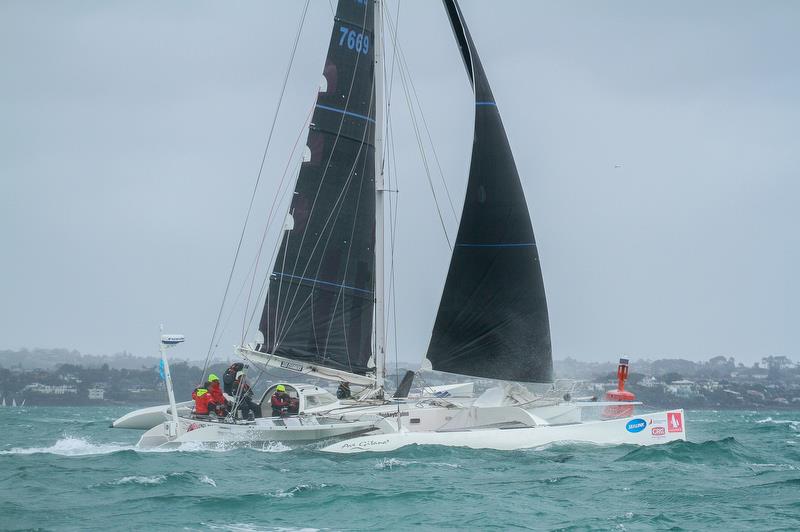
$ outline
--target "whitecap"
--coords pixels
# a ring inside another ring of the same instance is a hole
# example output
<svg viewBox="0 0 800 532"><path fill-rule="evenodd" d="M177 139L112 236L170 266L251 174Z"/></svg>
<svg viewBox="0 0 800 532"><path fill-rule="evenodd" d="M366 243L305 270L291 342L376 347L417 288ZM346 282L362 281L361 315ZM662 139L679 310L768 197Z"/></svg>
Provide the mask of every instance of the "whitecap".
<svg viewBox="0 0 800 532"><path fill-rule="evenodd" d="M211 478L205 475L199 478L200 482L208 484L214 487L218 486L217 485L215 481Z"/></svg>
<svg viewBox="0 0 800 532"><path fill-rule="evenodd" d="M266 442L259 447L251 447L255 450L260 451L258 452L277 453L293 450L288 446L281 442L273 441L269 441L271 442Z"/></svg>
<svg viewBox="0 0 800 532"><path fill-rule="evenodd" d="M755 423L762 424L767 424L767 423L779 425L789 425L792 430L800 431L800 421L796 420L790 420L774 419L771 417L767 417L767 418L755 421Z"/></svg>
<svg viewBox="0 0 800 532"><path fill-rule="evenodd" d="M214 452L221 453L243 449L252 449L261 452L273 453L284 452L292 450L291 448L280 442L265 442L261 446L245 445L241 442L208 442L190 441L182 443L176 447L170 447L164 448L160 447L141 449L135 449L141 452Z"/></svg>
<svg viewBox="0 0 800 532"><path fill-rule="evenodd" d="M454 464L443 462L433 462L429 465L441 467L446 467L455 469L464 467L459 464Z"/></svg>
<svg viewBox="0 0 800 532"><path fill-rule="evenodd" d="M204 524L204 525L213 530L227 530L235 532L314 532L318 532L322 529L311 528L305 527L301 528L285 527L266 527L248 523L213 524Z"/></svg>
<svg viewBox="0 0 800 532"><path fill-rule="evenodd" d="M47 447L13 448L9 450L0 451L0 454L18 454L22 455L41 454L54 454L64 456L79 456L109 454L111 453L133 449L133 446L115 443L97 444L83 438L65 435L65 437L58 440L51 446Z"/></svg>
<svg viewBox="0 0 800 532"><path fill-rule="evenodd" d="M167 480L165 475L156 475L154 476L127 476L112 482L112 484L119 485L131 484L154 485L160 484Z"/></svg>
<svg viewBox="0 0 800 532"><path fill-rule="evenodd" d="M791 464L781 463L749 463L748 465L754 468L768 468L780 470L784 471L788 470L792 471L797 470L797 467Z"/></svg>
<svg viewBox="0 0 800 532"><path fill-rule="evenodd" d="M297 493L317 488L323 488L327 485L323 483L316 486L307 484L301 484L292 488L288 490L282 490L280 489L276 491L267 493L268 496L278 498L282 498L293 497Z"/></svg>
<svg viewBox="0 0 800 532"><path fill-rule="evenodd" d="M380 470L387 469L391 469L395 467L399 467L411 465L424 465L436 467L444 467L456 469L462 467L462 465L444 462L428 462L409 460L403 460L395 458L384 458L377 461L374 468Z"/></svg>
<svg viewBox="0 0 800 532"><path fill-rule="evenodd" d="M190 441L180 443L178 446L174 447L136 448L138 452L148 453L181 452L226 452L240 448L240 447L219 443L210 443L204 442Z"/></svg>
<svg viewBox="0 0 800 532"><path fill-rule="evenodd" d="M395 458L384 458L379 460L378 460L374 467L379 470L387 469L391 469L395 467L404 466L411 464L413 462L405 461Z"/></svg>

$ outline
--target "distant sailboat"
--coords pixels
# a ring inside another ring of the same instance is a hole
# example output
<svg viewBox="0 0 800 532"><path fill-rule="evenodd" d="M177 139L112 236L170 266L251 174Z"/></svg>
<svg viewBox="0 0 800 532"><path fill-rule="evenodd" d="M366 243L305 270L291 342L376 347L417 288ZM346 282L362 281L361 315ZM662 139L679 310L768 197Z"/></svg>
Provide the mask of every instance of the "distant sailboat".
<svg viewBox="0 0 800 532"><path fill-rule="evenodd" d="M12 405L10 405L14 408L18 406L17 405L15 398L12 398Z"/></svg>
<svg viewBox="0 0 800 532"><path fill-rule="evenodd" d="M5 407L7 406L5 397L3 397L2 400L2 405L0 406Z"/></svg>

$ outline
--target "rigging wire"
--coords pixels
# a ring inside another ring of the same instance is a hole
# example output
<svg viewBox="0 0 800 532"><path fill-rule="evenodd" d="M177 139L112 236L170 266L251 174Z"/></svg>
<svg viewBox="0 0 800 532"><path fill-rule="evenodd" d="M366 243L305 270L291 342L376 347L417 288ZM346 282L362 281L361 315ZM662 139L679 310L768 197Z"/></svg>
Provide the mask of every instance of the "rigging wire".
<svg viewBox="0 0 800 532"><path fill-rule="evenodd" d="M397 65L397 37L399 33L399 24L400 4L398 0L395 18L395 30L393 38L393 50L392 65L389 83L389 89L386 100L387 104L387 141L386 146L388 166L391 172L387 172L389 189L395 188L395 196L389 196L390 253L389 307L387 313L391 312L393 320L386 319L392 326L395 369L395 388L399 387L399 348L397 328L396 291L395 248L395 242L397 226L399 195L399 184L397 175L396 150L394 143L395 138L391 110L391 100L395 69ZM394 206L391 200L394 199Z"/></svg>
<svg viewBox="0 0 800 532"><path fill-rule="evenodd" d="M245 276L238 293L234 301L230 307L227 317L223 326L219 331L219 335L217 337L217 343L214 344L214 351L219 347L219 341L228 329L229 326L235 312L238 307L238 303L241 298L244 291L247 286L250 275L257 275L257 268L258 262L255 258L251 264L247 274ZM248 330L252 323L252 319L258 307L254 307L250 322L248 324ZM290 189L286 188L283 193L280 201L283 202L287 191ZM273 255L269 262L271 263L277 250L273 250ZM262 290L259 295L263 292L264 283L268 277L262 283ZM280 195L280 188L277 193ZM268 220L268 226L270 222Z"/></svg>
<svg viewBox="0 0 800 532"><path fill-rule="evenodd" d="M447 231L446 223L439 202L431 174L430 168L419 126L413 102L410 95L409 86L410 85L408 68L403 59L402 49L398 45L399 55L399 68L400 80L409 110L409 113L417 142L418 147L427 179L434 201L435 208L449 249L452 251L453 247ZM396 34L396 30L389 18L389 27L390 31ZM419 113L422 114L421 108Z"/></svg>
<svg viewBox="0 0 800 532"><path fill-rule="evenodd" d="M397 330L396 289L395 247L397 228L399 196L399 186L397 174L397 166L395 157L396 151L394 144L394 132L391 122L387 120L389 150L391 155L390 162L391 171L389 174L389 185L395 184L396 193L393 206L391 195L389 200L390 236L390 266L389 311L391 311L393 317L392 324L395 370L396 387L399 387L399 347Z"/></svg>
<svg viewBox="0 0 800 532"><path fill-rule="evenodd" d="M399 31L399 1L398 4L398 12L394 26L395 44L396 53L400 53L401 68L405 69L414 97L426 134L439 174L440 179L446 194L451 211L457 224L459 220L449 189L443 173L434 142L427 123L417 91L406 60L405 55L400 44L396 42L396 38ZM392 26L391 16L389 15L390 30Z"/></svg>
<svg viewBox="0 0 800 532"><path fill-rule="evenodd" d="M335 139L318 187L311 205L310 211L300 241L300 248L304 244L310 224L310 220L316 208L322 188L329 170L331 161L340 137L342 128L344 123L345 115L342 114L337 131ZM298 318L303 306L308 301L308 297L302 304L294 318L289 318L300 290L295 289L291 302L288 302L288 311L286 311L286 319L283 323L281 329L280 334L276 334L275 344L276 348L285 336L292 323ZM326 230L334 214L333 209L325 221L319 236L317 238L311 251L309 258L304 267L300 277L305 277L309 267L321 242L323 237L322 233ZM344 110L348 109L352 95L359 63L360 59L360 54L356 58L355 68L348 89L347 96L344 103ZM300 260L300 256L298 253L293 266L291 275L296 277L298 267ZM343 189L333 206L339 206L339 212L341 209L340 201L345 191ZM351 169L345 186L348 187L351 180L356 162ZM362 137L358 155L359 157L364 144L364 137ZM323 247L323 252L327 247L331 235L329 234ZM364 15L365 19L361 22L364 27L368 10L365 9ZM312 285L316 288L316 279ZM366 135L367 128L365 128L364 135ZM338 211L334 220L338 217ZM320 264L317 269L319 272Z"/></svg>
<svg viewBox="0 0 800 532"><path fill-rule="evenodd" d="M263 153L258 173L251 196L247 212L226 285L223 297L212 334L211 340L201 376L201 380L203 379L213 353L213 348L217 332L232 280L256 195L261 179L266 158L272 138L294 60L300 38L305 22L310 0L306 0L292 47L290 58L285 73L278 101Z"/></svg>
<svg viewBox="0 0 800 532"><path fill-rule="evenodd" d="M296 138L285 167L279 184L277 192L274 196L267 218L265 228L262 234L253 270L247 301L245 308L242 329L241 344L245 343L246 332L250 324L247 320L247 316L249 308L259 264L265 241L270 230L273 219L276 214L276 206L282 202L288 188L281 195L281 191L288 175L294 154L301 139L303 134L307 129L314 111L315 105L312 104L305 121ZM257 303L254 307L254 312L258 307ZM299 171L293 175L299 175ZM269 263L272 263L272 256Z"/></svg>

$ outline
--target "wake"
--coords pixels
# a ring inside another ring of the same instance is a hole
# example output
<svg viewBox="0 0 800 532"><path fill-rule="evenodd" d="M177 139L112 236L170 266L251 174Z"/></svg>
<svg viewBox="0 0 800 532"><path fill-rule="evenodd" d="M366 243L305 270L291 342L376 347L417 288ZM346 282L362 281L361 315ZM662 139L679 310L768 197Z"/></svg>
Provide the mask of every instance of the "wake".
<svg viewBox="0 0 800 532"><path fill-rule="evenodd" d="M188 442L173 448L150 448L146 449L138 448L134 445L114 442L106 443L97 443L85 438L65 434L63 438L58 439L53 445L45 447L15 447L11 449L0 451L0 455L24 455L47 454L70 457L104 455L122 452L152 453L193 452L227 452L243 448L239 446L220 446L210 445L198 442ZM291 448L279 442L267 442L262 445L246 447L248 449L268 453L278 453L290 451Z"/></svg>

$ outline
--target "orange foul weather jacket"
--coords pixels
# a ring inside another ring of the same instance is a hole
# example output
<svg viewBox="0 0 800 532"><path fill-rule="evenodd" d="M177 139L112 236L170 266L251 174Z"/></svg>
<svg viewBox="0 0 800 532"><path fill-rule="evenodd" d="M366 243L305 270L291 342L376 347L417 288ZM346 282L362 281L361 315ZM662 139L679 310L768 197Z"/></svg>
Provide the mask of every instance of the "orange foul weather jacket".
<svg viewBox="0 0 800 532"><path fill-rule="evenodd" d="M211 397L211 402L212 402L219 406L225 406L226 401L219 383L219 381L213 381L209 390Z"/></svg>
<svg viewBox="0 0 800 532"><path fill-rule="evenodd" d="M206 388L196 388L192 394L192 398L194 399L195 403L195 413L199 415L207 415L209 412L209 402L211 402L211 395Z"/></svg>

